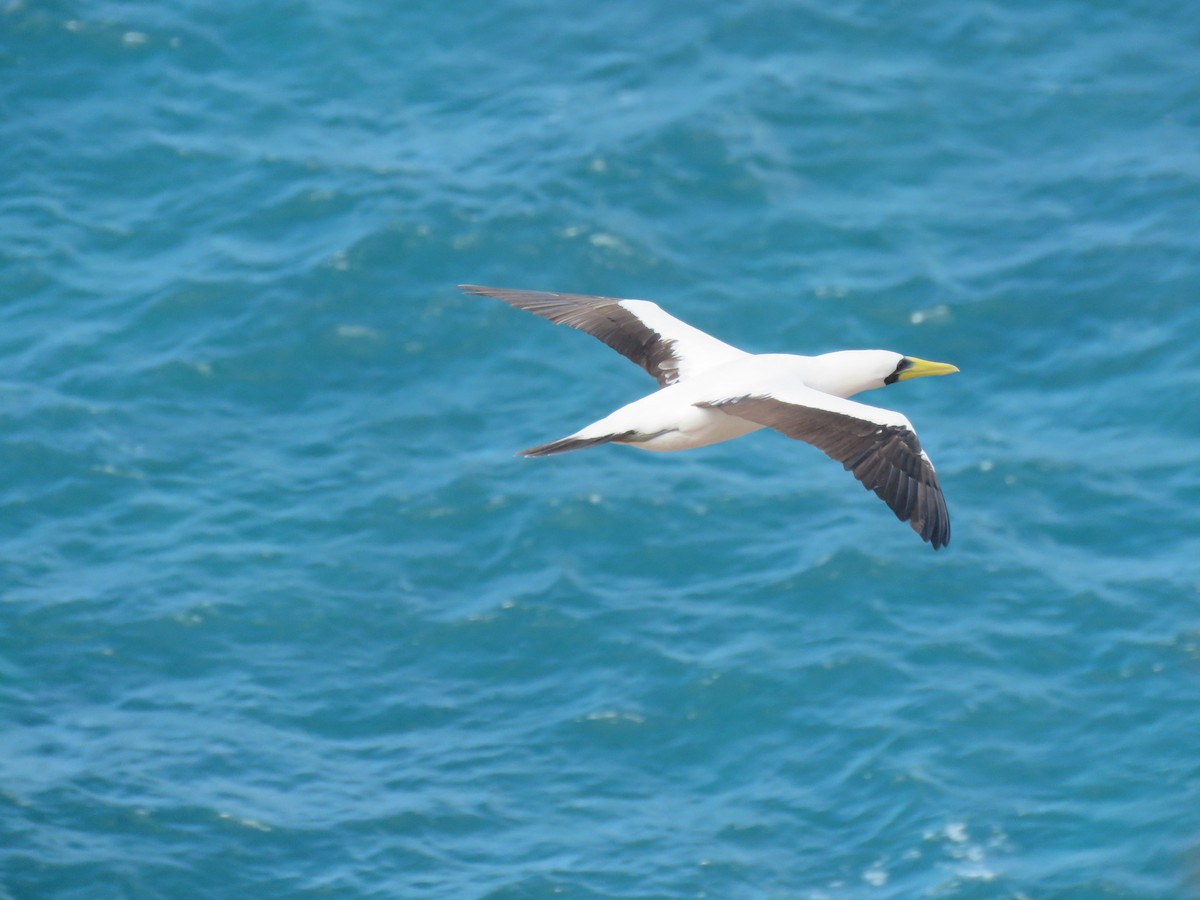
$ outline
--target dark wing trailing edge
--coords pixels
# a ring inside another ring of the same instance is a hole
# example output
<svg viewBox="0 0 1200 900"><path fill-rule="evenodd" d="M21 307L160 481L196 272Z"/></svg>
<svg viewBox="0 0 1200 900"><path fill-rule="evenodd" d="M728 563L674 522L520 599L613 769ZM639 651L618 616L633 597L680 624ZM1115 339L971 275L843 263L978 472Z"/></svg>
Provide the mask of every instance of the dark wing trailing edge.
<svg viewBox="0 0 1200 900"><path fill-rule="evenodd" d="M950 526L947 508L935 471L922 450L915 432L905 424L886 424L831 410L785 402L771 397L746 396L696 405L717 409L778 431L792 438L811 444L839 462L864 485L887 504L901 521L908 521L913 530L936 550L950 542ZM851 401L829 399L851 406ZM853 407L873 409L854 402Z"/></svg>
<svg viewBox="0 0 1200 900"><path fill-rule="evenodd" d="M744 353L673 317L651 302L587 295L497 288L474 285L458 285L467 294L496 298L559 324L564 324L594 336L648 372L663 387L673 384L686 374L689 368L697 369Z"/></svg>

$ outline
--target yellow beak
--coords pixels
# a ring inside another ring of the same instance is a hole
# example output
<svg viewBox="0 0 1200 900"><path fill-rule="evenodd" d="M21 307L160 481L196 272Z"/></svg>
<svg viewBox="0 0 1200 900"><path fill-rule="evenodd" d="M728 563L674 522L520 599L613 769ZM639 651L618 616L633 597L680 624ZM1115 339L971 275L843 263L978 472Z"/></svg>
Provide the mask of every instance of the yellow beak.
<svg viewBox="0 0 1200 900"><path fill-rule="evenodd" d="M955 366L950 364L929 361L913 357L905 357L910 364L910 366L900 371L895 378L900 381L929 376L937 376L955 373L960 370Z"/></svg>

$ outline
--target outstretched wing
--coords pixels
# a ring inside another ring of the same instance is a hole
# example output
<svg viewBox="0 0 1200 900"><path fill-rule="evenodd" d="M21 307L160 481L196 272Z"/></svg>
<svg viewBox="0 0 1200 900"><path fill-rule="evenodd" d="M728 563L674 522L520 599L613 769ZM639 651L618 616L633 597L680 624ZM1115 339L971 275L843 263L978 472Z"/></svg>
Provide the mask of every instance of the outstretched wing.
<svg viewBox="0 0 1200 900"><path fill-rule="evenodd" d="M817 447L854 474L861 483L885 502L901 521L908 521L913 530L936 550L950 542L950 524L944 497L933 467L909 421L901 414L811 390L788 390L786 400L773 396L744 396L697 404L751 421Z"/></svg>
<svg viewBox="0 0 1200 900"><path fill-rule="evenodd" d="M669 315L656 304L646 301L574 294L519 290L460 284L460 289L470 294L495 298L559 324L564 324L590 334L643 368L664 387L704 370L747 354Z"/></svg>

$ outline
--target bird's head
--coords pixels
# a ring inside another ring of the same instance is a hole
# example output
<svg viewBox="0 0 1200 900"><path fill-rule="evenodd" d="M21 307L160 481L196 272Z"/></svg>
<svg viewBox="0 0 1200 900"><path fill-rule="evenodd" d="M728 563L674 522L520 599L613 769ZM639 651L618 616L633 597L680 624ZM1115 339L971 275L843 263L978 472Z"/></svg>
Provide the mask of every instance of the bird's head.
<svg viewBox="0 0 1200 900"><path fill-rule="evenodd" d="M863 391L875 389L901 381L926 376L950 374L959 371L955 366L921 359L883 350L851 350L828 353L815 358L818 362L806 380L810 386L838 396L848 397Z"/></svg>

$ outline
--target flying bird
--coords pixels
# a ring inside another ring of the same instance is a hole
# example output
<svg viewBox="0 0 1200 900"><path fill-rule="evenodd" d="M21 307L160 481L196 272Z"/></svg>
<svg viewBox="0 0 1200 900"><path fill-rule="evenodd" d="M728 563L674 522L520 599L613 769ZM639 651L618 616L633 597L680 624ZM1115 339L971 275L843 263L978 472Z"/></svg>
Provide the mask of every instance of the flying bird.
<svg viewBox="0 0 1200 900"><path fill-rule="evenodd" d="M908 419L903 414L846 399L853 395L910 379L958 372L957 367L882 350L843 350L815 356L747 353L682 322L649 301L574 294L459 285L465 293L495 298L547 319L588 333L640 366L658 381L659 389L564 438L521 451L521 456L540 457L613 442L653 451L686 450L732 439L766 427L814 446L839 462L936 550L950 543L950 524L944 497L932 464Z"/></svg>

